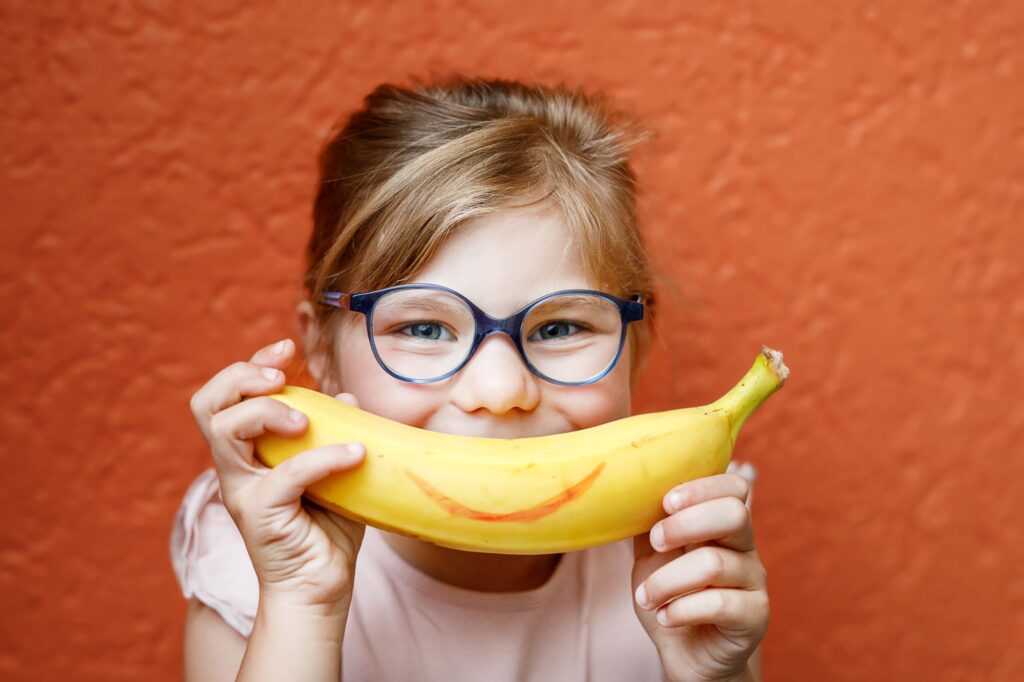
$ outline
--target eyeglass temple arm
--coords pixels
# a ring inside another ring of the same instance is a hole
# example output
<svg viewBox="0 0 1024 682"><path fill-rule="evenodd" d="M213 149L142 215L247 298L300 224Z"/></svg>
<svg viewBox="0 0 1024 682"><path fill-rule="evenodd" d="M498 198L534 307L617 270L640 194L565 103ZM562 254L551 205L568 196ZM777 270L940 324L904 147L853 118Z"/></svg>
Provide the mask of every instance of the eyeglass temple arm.
<svg viewBox="0 0 1024 682"><path fill-rule="evenodd" d="M347 308L350 299L350 295L346 293L335 291L329 291L323 293L320 298L321 303L342 309Z"/></svg>

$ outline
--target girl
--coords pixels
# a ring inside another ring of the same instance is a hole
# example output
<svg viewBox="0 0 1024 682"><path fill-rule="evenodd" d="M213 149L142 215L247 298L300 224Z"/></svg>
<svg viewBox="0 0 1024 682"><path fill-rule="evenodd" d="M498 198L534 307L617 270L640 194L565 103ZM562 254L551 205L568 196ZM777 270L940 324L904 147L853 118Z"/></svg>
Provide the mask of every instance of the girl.
<svg viewBox="0 0 1024 682"><path fill-rule="evenodd" d="M555 88L456 77L447 82L403 88L382 84L322 151L303 298L297 311L304 360L321 390L365 410L424 429L476 436L527 437L590 427L630 415L631 393L649 348L653 290L635 216L635 179L626 154L642 137L597 96ZM176 573L189 604L185 637L186 678L196 680L551 680L759 680L755 653L769 620L766 578L752 539L748 479L733 472L697 480L665 491L666 519L632 540L562 555L514 556L461 552L360 525L302 499L303 490L323 477L359 467L366 453L358 442L312 449L270 470L253 458L253 438L266 431L297 437L309 426L304 416L265 396L280 390L297 347L287 338L223 369L192 396L191 408L216 465L193 483L177 515L171 546ZM521 317L472 344L483 311L492 318ZM644 305L642 320L618 313Z"/></svg>

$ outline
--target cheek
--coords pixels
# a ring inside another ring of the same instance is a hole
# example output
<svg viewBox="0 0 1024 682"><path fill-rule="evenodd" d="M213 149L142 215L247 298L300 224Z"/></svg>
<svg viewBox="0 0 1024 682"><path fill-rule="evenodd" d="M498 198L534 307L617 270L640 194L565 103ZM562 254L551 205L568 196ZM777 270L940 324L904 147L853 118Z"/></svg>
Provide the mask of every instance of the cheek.
<svg viewBox="0 0 1024 682"><path fill-rule="evenodd" d="M363 326L354 326L341 333L337 346L339 362L341 391L355 395L361 409L403 423L420 427L436 409L437 396L430 386L413 384L400 381L392 377L381 368L374 357Z"/></svg>
<svg viewBox="0 0 1024 682"><path fill-rule="evenodd" d="M563 415L580 428L588 428L626 417L631 414L631 395L628 362L621 362L602 380L590 385L579 387L551 387L558 389L554 397Z"/></svg>
<svg viewBox="0 0 1024 682"><path fill-rule="evenodd" d="M339 329L335 346L339 371L338 380L342 391L355 395L364 409L368 397L380 393L379 389L384 380L392 380L377 363L372 353L363 324L348 324Z"/></svg>

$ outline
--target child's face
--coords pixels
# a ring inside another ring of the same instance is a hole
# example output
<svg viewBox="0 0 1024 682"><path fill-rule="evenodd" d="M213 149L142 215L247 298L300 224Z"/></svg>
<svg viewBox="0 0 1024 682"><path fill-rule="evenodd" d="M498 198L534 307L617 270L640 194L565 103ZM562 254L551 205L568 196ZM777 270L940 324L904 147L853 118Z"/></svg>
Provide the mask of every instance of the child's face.
<svg viewBox="0 0 1024 682"><path fill-rule="evenodd" d="M498 332L487 336L468 363L453 377L430 384L405 383L388 375L372 357L362 314L347 312L348 317L337 340L341 390L355 395L362 409L414 426L441 432L490 437L521 437L550 434L585 428L630 415L630 352L626 345L614 370L597 382L583 386L558 386L536 376L525 366L511 338ZM441 284L460 292L493 317L509 316L540 296L561 289L597 287L586 279L579 256L569 248L566 229L559 213L549 207L531 207L473 219L451 237L413 282Z"/></svg>

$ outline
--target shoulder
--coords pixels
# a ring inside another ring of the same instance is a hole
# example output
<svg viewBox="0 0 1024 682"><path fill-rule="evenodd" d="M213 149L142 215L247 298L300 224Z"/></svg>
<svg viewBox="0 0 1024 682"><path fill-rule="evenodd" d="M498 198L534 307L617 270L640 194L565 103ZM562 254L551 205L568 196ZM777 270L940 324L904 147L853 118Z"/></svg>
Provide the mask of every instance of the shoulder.
<svg viewBox="0 0 1024 682"><path fill-rule="evenodd" d="M199 475L188 488L174 518L169 547L172 566L179 585L185 598L200 602L215 612L241 636L248 637L252 628L258 602L258 582L243 541L220 496L219 482L215 470L211 468Z"/></svg>

